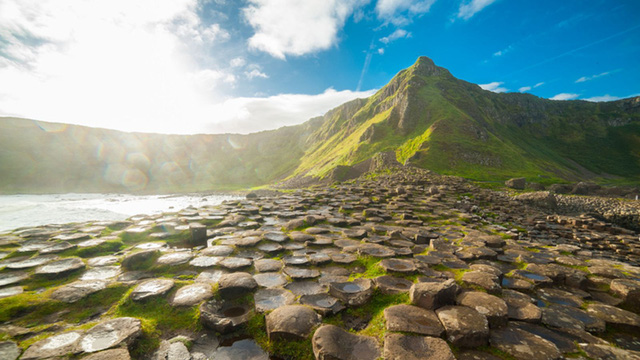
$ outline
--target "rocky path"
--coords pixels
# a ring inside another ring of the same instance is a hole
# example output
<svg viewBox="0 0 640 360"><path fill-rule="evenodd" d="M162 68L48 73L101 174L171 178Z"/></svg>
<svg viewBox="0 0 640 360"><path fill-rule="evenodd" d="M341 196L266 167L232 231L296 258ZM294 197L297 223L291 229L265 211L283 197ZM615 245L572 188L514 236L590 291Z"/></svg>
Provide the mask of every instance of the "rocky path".
<svg viewBox="0 0 640 360"><path fill-rule="evenodd" d="M84 358L89 359L472 359L640 359L640 246L637 233L587 216L562 217L525 201L473 186L459 178L438 176L415 168L328 187L285 192L268 196L247 195L248 199L151 217L139 216L123 222L80 224L22 229L0 236L0 359Z"/></svg>

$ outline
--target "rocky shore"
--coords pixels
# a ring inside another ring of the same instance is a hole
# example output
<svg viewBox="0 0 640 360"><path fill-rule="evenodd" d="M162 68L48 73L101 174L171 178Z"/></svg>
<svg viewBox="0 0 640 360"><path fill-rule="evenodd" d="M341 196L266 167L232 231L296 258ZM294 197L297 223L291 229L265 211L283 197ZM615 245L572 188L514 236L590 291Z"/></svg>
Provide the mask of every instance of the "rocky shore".
<svg viewBox="0 0 640 360"><path fill-rule="evenodd" d="M331 186L247 195L247 199L155 216L136 216L126 221L73 224L21 229L0 236L0 359L225 359L565 359L640 359L640 243L632 219L629 227L615 225L574 203L597 201L542 193L513 196L475 186L459 178L440 176L420 169L405 168Z"/></svg>

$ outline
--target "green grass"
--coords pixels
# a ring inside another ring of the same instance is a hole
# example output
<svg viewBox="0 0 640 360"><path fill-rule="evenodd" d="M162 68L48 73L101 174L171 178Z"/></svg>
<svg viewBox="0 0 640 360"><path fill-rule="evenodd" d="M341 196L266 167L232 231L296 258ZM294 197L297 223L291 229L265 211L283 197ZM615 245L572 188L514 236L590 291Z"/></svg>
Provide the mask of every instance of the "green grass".
<svg viewBox="0 0 640 360"><path fill-rule="evenodd" d="M384 340L384 336L386 332L386 321L384 317L384 309L388 308L389 306L401 304L409 304L409 296L407 293L397 294L383 294L377 289L368 303L360 307L347 309L346 314L363 318L371 315L371 319L367 327L357 333L361 335L376 337L380 344L382 344Z"/></svg>
<svg viewBox="0 0 640 360"><path fill-rule="evenodd" d="M349 268L360 267L365 269L365 271L361 273L353 273L349 278L350 281L359 278L365 278L369 279L374 278L381 276L387 275L387 272L383 268L379 266L381 259L370 256L358 256L357 260L350 264Z"/></svg>
<svg viewBox="0 0 640 360"><path fill-rule="evenodd" d="M279 340L269 340L266 332L265 315L261 314L256 314L249 319L245 332L255 340L260 346L271 354L283 359L308 360L313 360L314 358L311 340L313 332L306 338L302 340L289 340L285 341Z"/></svg>
<svg viewBox="0 0 640 360"><path fill-rule="evenodd" d="M125 248L125 244L120 240L108 240L103 243L96 246L84 248L69 250L69 253L63 256L71 256L75 255L84 258L90 258L94 257L112 255Z"/></svg>

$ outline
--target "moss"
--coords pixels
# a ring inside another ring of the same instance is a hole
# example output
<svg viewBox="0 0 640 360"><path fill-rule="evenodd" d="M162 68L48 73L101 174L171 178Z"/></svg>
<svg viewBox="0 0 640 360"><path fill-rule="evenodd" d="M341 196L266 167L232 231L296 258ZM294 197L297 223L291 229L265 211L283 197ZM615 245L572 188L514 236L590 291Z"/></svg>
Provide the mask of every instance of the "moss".
<svg viewBox="0 0 640 360"><path fill-rule="evenodd" d="M539 253L541 250L537 248L531 247L525 247L525 251L526 250L530 252L532 252Z"/></svg>
<svg viewBox="0 0 640 360"><path fill-rule="evenodd" d="M517 359L513 356L503 351L493 347L487 346L482 346L475 349L477 350L488 353L505 360L515 360Z"/></svg>
<svg viewBox="0 0 640 360"><path fill-rule="evenodd" d="M366 328L358 332L359 335L363 335L376 337L381 344L383 343L386 330L386 322L383 311L390 306L400 304L409 304L409 296L407 293L397 294L383 294L378 290L376 290L371 299L367 304L357 308L348 309L347 313L354 316L361 317L372 316Z"/></svg>
<svg viewBox="0 0 640 360"><path fill-rule="evenodd" d="M361 273L355 273L350 276L349 280L353 280L357 278L374 278L388 274L383 268L379 266L381 259L370 256L358 256L358 259L351 264L350 263L350 267L360 267L365 269L365 271Z"/></svg>
<svg viewBox="0 0 640 360"><path fill-rule="evenodd" d="M108 240L98 245L91 247L75 249L66 251L61 254L61 256L78 256L84 258L88 258L102 256L111 255L123 249L125 245L122 240Z"/></svg>

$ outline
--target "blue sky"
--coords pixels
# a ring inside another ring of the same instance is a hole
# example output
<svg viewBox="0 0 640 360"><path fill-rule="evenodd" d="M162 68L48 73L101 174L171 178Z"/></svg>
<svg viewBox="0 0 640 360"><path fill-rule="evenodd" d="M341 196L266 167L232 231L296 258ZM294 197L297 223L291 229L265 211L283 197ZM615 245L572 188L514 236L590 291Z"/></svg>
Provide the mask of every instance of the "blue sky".
<svg viewBox="0 0 640 360"><path fill-rule="evenodd" d="M640 95L640 2L618 0L584 1L450 0L208 0L140 1L119 0L86 2L82 0L37 1L5 0L0 3L0 114L134 131L173 133L218 132L250 132L303 122L353 98L368 96L384 85L400 70L411 65L419 55L428 56L455 76L492 91L528 92L541 97L561 100L582 99L596 102Z"/></svg>

